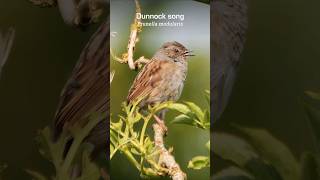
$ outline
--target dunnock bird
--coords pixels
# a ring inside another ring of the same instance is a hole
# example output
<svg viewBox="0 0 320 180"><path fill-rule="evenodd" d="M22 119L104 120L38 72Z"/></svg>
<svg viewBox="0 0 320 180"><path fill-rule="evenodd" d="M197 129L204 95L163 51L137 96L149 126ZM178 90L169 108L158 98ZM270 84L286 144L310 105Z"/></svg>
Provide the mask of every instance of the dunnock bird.
<svg viewBox="0 0 320 180"><path fill-rule="evenodd" d="M15 33L14 29L10 28L7 33L3 33L3 35L0 31L0 74L1 76L1 71L3 67L6 62L10 52L13 42Z"/></svg>
<svg viewBox="0 0 320 180"><path fill-rule="evenodd" d="M57 140L62 132L62 131L66 131L76 123L85 124L88 120L88 116L95 112L104 113L109 110L109 63L108 59L109 49L109 22L104 22L97 31L91 38L84 49L71 75L62 92L59 105L54 120L54 130L53 139ZM109 117L101 117L102 121L95 127L86 139L86 141L95 145L95 148L92 154L92 157L96 156L101 151L107 151L109 144L108 140L109 138ZM69 150L67 146L65 151Z"/></svg>
<svg viewBox="0 0 320 180"><path fill-rule="evenodd" d="M130 103L139 99L139 98L143 98L139 104L140 107L144 107L167 101L177 101L179 98L183 89L184 83L187 73L187 57L192 56L191 52L187 49L181 44L177 42L168 42L163 44L161 48L157 51L150 61L146 64L136 77L132 85L127 97L127 102ZM160 119L155 119L158 121L164 118L165 110L160 112Z"/></svg>
<svg viewBox="0 0 320 180"><path fill-rule="evenodd" d="M240 59L240 55L243 49L245 40L245 35L247 27L247 7L246 0L214 0L211 4L211 51L213 59L211 74L211 86L213 93L213 106L211 104L214 120L219 119L226 106L230 96L237 73Z"/></svg>

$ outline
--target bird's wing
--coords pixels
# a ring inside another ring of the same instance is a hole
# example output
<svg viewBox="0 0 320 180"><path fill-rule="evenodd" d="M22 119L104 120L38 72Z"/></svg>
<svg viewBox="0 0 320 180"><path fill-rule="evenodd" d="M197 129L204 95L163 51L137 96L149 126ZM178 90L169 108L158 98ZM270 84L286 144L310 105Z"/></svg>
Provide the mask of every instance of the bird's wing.
<svg viewBox="0 0 320 180"><path fill-rule="evenodd" d="M0 31L0 73L1 75L1 70L2 68L6 62L8 58L13 42L15 36L15 32L14 29L10 28L7 33L3 34L2 35Z"/></svg>
<svg viewBox="0 0 320 180"><path fill-rule="evenodd" d="M129 103L133 101L138 100L138 98L144 98L148 96L154 90L158 87L160 82L163 78L162 78L161 74L164 74L160 71L164 71L168 69L169 69L170 63L171 62L165 61L155 60L151 60L149 63L144 66L135 79L128 94L127 101Z"/></svg>
<svg viewBox="0 0 320 180"><path fill-rule="evenodd" d="M73 71L61 94L60 100L54 121L54 139L57 139L64 128L68 128L68 126L72 125L76 122L80 122L81 120L85 120L87 116L94 112L106 112L108 108L108 103L109 99L108 95L109 89L109 69L108 64L109 62L107 56L109 52L108 42L109 38L109 22L104 22L97 31L91 38L83 50L78 62Z"/></svg>
<svg viewBox="0 0 320 180"><path fill-rule="evenodd" d="M237 70L239 64L240 56L244 46L246 29L247 29L247 7L246 0L214 0L211 4L211 17L212 21L211 26L211 46L213 54L213 69L211 72L211 77L213 92L213 104L212 106L214 115L214 119L218 119L221 115L225 108L229 99L236 76Z"/></svg>

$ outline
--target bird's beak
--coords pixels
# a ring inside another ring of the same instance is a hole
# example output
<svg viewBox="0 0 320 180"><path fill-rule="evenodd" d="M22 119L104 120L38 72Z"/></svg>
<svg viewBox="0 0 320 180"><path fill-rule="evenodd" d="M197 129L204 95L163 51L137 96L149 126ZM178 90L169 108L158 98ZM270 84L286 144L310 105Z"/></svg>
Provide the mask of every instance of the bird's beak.
<svg viewBox="0 0 320 180"><path fill-rule="evenodd" d="M196 56L194 55L192 50L188 50L184 52L184 56Z"/></svg>

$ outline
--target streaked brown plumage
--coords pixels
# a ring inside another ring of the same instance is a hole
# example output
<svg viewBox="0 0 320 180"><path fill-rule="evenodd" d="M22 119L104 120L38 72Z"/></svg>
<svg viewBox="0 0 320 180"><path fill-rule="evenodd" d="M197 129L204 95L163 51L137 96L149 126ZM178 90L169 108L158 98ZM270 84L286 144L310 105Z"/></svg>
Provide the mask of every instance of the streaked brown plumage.
<svg viewBox="0 0 320 180"><path fill-rule="evenodd" d="M88 120L88 116L95 112L104 113L108 111L109 107L109 62L108 58L109 52L109 22L104 22L97 31L91 38L83 50L70 78L63 89L54 121L54 132L53 136L54 140L57 140L63 130L69 131L67 130L76 123L85 124ZM95 151L100 151L102 147L107 151L108 145L107 141L109 132L108 125L108 117L101 117L102 120L86 139L95 145Z"/></svg>
<svg viewBox="0 0 320 180"><path fill-rule="evenodd" d="M139 98L143 98L138 106L144 107L147 105L152 105L154 104L172 100L173 101L177 101L181 94L183 88L187 73L187 57L191 56L190 51L186 49L183 45L177 42L167 42L158 50L150 61L143 68L139 73L135 79L127 96L127 100L130 104L130 102L138 100ZM164 110L161 114L161 118L164 119Z"/></svg>

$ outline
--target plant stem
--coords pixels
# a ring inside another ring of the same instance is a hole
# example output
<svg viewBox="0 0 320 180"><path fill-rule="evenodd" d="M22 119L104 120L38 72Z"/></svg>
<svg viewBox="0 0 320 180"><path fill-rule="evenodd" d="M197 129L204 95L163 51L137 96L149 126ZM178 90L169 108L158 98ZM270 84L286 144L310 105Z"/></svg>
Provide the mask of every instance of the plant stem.
<svg viewBox="0 0 320 180"><path fill-rule="evenodd" d="M140 171L141 171L140 165L136 160L132 154L128 149L123 150L124 153L132 164Z"/></svg>
<svg viewBox="0 0 320 180"><path fill-rule="evenodd" d="M149 114L148 117L144 119L144 123L142 129L140 137L140 145L143 145L144 138L146 129L150 119L151 119L151 117Z"/></svg>

